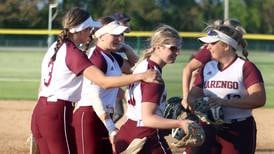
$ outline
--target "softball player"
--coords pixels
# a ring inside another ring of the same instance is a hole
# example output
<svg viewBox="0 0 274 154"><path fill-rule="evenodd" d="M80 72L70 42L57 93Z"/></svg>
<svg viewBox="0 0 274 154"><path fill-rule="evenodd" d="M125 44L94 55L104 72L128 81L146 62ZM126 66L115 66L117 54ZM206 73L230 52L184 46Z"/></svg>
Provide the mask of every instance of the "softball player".
<svg viewBox="0 0 274 154"><path fill-rule="evenodd" d="M151 153L171 153L171 152L165 139L164 138L163 129L178 128L182 128L186 131L188 126L191 121L187 120L180 120L166 119L162 117L162 113L165 106L166 94L165 87L164 83L159 84L142 82L136 82L128 86L128 93L126 98L128 103L127 116L128 119L124 125L120 129L118 133L115 138L115 148L117 153L124 151L135 138L142 138L147 137L143 147L140 152L148 154ZM162 73L162 69L166 64L170 64L175 62L176 58L180 52L181 44L181 39L177 31L171 27L166 25L163 25L156 30L151 38L151 43L150 41L151 48L147 50L144 56L144 60L139 63L134 70L134 74L146 71L148 69L154 69L161 73Z"/></svg>
<svg viewBox="0 0 274 154"><path fill-rule="evenodd" d="M199 38L200 41L208 44L207 48L211 54L212 60L206 63L200 74L195 81L195 85L191 90L188 97L188 102L193 102L196 98L205 96L209 97L209 102L211 106L219 105L223 108L225 124L218 126L217 129L209 125L204 127L206 134L206 141L202 146L195 148L189 148L187 153L211 153L234 154L251 154L255 153L256 145L256 124L252 115L252 109L265 105L266 97L263 80L260 72L254 64L248 60L237 56L236 51L240 46L245 51L246 44L242 37L243 35L242 28L223 25L221 25L210 31L206 37Z"/></svg>
<svg viewBox="0 0 274 154"><path fill-rule="evenodd" d="M93 154L102 153L112 153L112 147L113 139L116 134L118 130L114 124L111 116L113 113L118 91L119 88L113 88L105 89L94 83L85 78L84 79L80 102L76 103L79 108L75 111L74 116L73 123L75 127L75 133L76 137L77 149L78 153L86 153ZM131 68L124 65L130 65L129 62L122 58L119 54L115 53L120 47L123 39L123 34L127 29L127 27L119 25L118 22L111 18L113 20L108 23L104 22L106 24L95 32L96 42L96 46L90 49L88 55L91 62L101 70L107 76L120 76L123 68ZM132 52L132 50L128 50L125 46L125 52Z"/></svg>
<svg viewBox="0 0 274 154"><path fill-rule="evenodd" d="M183 94L182 95L184 99L182 99L182 104L185 108L189 108L187 101L187 97L191 86L191 81L194 81L192 77L196 78L195 77L196 72L206 63L211 60L211 55L208 49L206 44L202 45L197 53L193 55L193 56L183 69L182 78L182 90ZM222 21L223 20L215 20L213 23L213 24L208 25L203 31L207 32L211 29L222 24L225 25L234 27L239 26L241 25L239 20L233 18ZM243 52L243 55L246 56L246 52ZM243 32L245 32L244 29Z"/></svg>
<svg viewBox="0 0 274 154"><path fill-rule="evenodd" d="M130 24L129 23L131 19L129 16L124 13L120 12L116 12L112 14L112 17L120 23L120 25L122 25L128 27L128 28L126 32L130 32L131 30Z"/></svg>
<svg viewBox="0 0 274 154"><path fill-rule="evenodd" d="M145 80L152 81L156 76L156 72L152 71L137 75L129 75L121 77L107 77L96 67L92 64L84 53L77 48L80 44L87 42L92 28L102 26L99 22L94 21L90 16L89 13L79 8L73 8L66 13L63 24L64 25L63 30L59 36L57 41L52 45L49 48L43 59L41 71L41 85L38 102L34 109L32 116L31 129L34 137L38 144L40 153L45 154L51 153L58 154L74 153L75 151L74 144L75 146L71 124L73 111L73 102L77 102L80 97L83 75L90 80L105 88L123 86L139 80Z"/></svg>
<svg viewBox="0 0 274 154"><path fill-rule="evenodd" d="M117 122L124 114L124 109L123 105L125 101L125 93L124 89L120 88L118 92L117 101L115 105L114 110L113 118L114 122ZM120 12L116 12L112 14L112 17L120 23L120 25L122 25L127 27L129 28L125 31L127 32L129 32L131 31L130 22L131 18L127 15L124 13ZM126 57L131 57L132 61L131 59L132 63L131 66L134 66L136 62L137 63L139 59L138 55L133 52L130 52L134 54L129 55L127 54L129 52L123 52L123 48L122 47L120 51L120 49L118 50L118 54L120 54L124 57L126 53ZM129 49L132 48L128 45L124 43L124 37L123 39L123 44L125 44ZM129 69L131 71L127 72L122 72L125 73L131 73L133 72ZM133 51L133 49L131 50Z"/></svg>

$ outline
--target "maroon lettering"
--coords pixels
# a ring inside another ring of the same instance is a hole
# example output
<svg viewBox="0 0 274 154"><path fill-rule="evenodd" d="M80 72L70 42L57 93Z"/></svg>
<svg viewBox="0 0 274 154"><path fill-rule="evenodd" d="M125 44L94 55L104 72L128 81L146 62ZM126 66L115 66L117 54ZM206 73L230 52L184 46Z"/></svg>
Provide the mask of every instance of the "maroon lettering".
<svg viewBox="0 0 274 154"><path fill-rule="evenodd" d="M204 87L207 88L216 88L231 89L238 89L239 87L239 83L234 81L217 81L212 80L204 82Z"/></svg>
<svg viewBox="0 0 274 154"><path fill-rule="evenodd" d="M48 75L45 79L44 77L44 84L45 86L49 86L49 85L51 82L53 70L54 65L54 61L51 60L48 65L48 71L49 69Z"/></svg>
<svg viewBox="0 0 274 154"><path fill-rule="evenodd" d="M239 87L239 86L238 82L233 82L233 89L238 89Z"/></svg>
<svg viewBox="0 0 274 154"><path fill-rule="evenodd" d="M222 81L221 87L226 88L227 88L226 81Z"/></svg>
<svg viewBox="0 0 274 154"><path fill-rule="evenodd" d="M211 81L211 85L210 83L211 88L215 88L215 84L216 82L215 81Z"/></svg>
<svg viewBox="0 0 274 154"><path fill-rule="evenodd" d="M133 90L134 86L134 84L130 84L128 89L130 89L128 91L129 95L128 104L132 104L130 105L135 106L136 102L134 96Z"/></svg>
<svg viewBox="0 0 274 154"><path fill-rule="evenodd" d="M227 82L228 88L228 89L232 89L232 82L230 81Z"/></svg>

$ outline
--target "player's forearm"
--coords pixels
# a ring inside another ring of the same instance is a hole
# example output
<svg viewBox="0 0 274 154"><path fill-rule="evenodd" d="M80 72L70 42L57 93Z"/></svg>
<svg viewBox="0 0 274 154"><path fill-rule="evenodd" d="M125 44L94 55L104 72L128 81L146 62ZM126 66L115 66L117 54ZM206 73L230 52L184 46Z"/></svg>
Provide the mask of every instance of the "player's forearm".
<svg viewBox="0 0 274 154"><path fill-rule="evenodd" d="M139 58L139 56L134 52L133 47L132 49L129 45L125 45L127 46L125 52L126 55L129 63L132 65L130 66L133 66L138 62Z"/></svg>
<svg viewBox="0 0 274 154"><path fill-rule="evenodd" d="M264 85L263 83L256 83L249 87L247 90L248 95L245 96L240 98L239 97L235 97L231 96L228 100L224 100L221 105L225 106L241 108L247 109L251 109L260 107L265 105L266 99L266 95Z"/></svg>
<svg viewBox="0 0 274 154"><path fill-rule="evenodd" d="M103 84L105 88L110 88L126 86L137 81L139 81L143 80L143 74L139 73L141 74L134 74L124 75L117 77L119 76L113 77L115 76L111 77L106 77L104 82Z"/></svg>
<svg viewBox="0 0 274 154"><path fill-rule="evenodd" d="M133 72L132 69L133 65L132 65L126 60L125 59L121 68L122 72L125 74L131 74Z"/></svg>
<svg viewBox="0 0 274 154"><path fill-rule="evenodd" d="M183 95L182 93L183 98L187 98L188 92L189 94L190 86L190 85L192 73L189 69L185 68L183 69L182 80L182 87Z"/></svg>
<svg viewBox="0 0 274 154"><path fill-rule="evenodd" d="M192 103L198 98L200 98L204 96L203 91L201 88L197 87L193 87L190 91L187 98L187 102Z"/></svg>
<svg viewBox="0 0 274 154"><path fill-rule="evenodd" d="M262 92L257 92L239 99L236 98L228 100L224 100L221 105L229 107L232 107L246 109L252 109L264 106L265 104L266 98L264 93Z"/></svg>
<svg viewBox="0 0 274 154"><path fill-rule="evenodd" d="M106 89L109 88L120 87L128 85L134 82L139 81L144 79L144 75L143 73L126 75L120 76L108 76L108 77L104 75L101 71L94 66L91 66L85 70L84 73L83 73L86 78L94 82L99 86L102 88Z"/></svg>
<svg viewBox="0 0 274 154"><path fill-rule="evenodd" d="M143 117L144 121L143 119L144 126L152 128L166 129L177 128L181 127L180 121L178 120L170 119L166 119L157 115L150 115L152 116L147 116Z"/></svg>
<svg viewBox="0 0 274 154"><path fill-rule="evenodd" d="M110 117L108 116L106 110L105 112L104 106L102 100L99 95L99 91L97 92L93 92L89 93L89 97L92 98L92 106L95 112L102 121Z"/></svg>

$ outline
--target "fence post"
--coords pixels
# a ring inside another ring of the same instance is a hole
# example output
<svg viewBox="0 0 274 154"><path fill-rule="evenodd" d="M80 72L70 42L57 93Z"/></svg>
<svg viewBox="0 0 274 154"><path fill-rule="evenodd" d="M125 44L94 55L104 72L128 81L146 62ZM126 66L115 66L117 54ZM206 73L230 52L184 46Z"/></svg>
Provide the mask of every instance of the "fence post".
<svg viewBox="0 0 274 154"><path fill-rule="evenodd" d="M52 4L49 4L49 9L48 24L48 31L49 33L47 42L48 44L48 48L53 42L53 37L51 33L50 34L52 27L52 21L54 20L58 13L58 4L56 3ZM56 8L56 10L54 14L52 16L53 8Z"/></svg>
<svg viewBox="0 0 274 154"><path fill-rule="evenodd" d="M137 40L136 47L138 55L140 55L140 51L141 53L140 49L141 43L141 39L138 35L137 38Z"/></svg>

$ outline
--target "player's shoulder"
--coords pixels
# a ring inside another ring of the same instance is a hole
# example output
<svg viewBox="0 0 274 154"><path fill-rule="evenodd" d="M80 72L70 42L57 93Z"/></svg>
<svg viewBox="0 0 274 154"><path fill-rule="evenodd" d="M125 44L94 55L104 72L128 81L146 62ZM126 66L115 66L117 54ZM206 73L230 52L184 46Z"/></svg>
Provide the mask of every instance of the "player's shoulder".
<svg viewBox="0 0 274 154"><path fill-rule="evenodd" d="M248 74L253 73L251 72L261 74L261 72L257 66L253 62L242 58L244 63L242 69L244 70L242 71Z"/></svg>
<svg viewBox="0 0 274 154"><path fill-rule="evenodd" d="M88 57L92 57L91 56L95 50L96 48L96 46L93 46L89 48L86 53Z"/></svg>
<svg viewBox="0 0 274 154"><path fill-rule="evenodd" d="M138 63L133 70L133 73L137 73L144 72L148 69L148 61L145 59L139 62Z"/></svg>
<svg viewBox="0 0 274 154"><path fill-rule="evenodd" d="M77 50L81 50L78 48L77 47L72 41L65 41L64 44L66 45L67 49Z"/></svg>
<svg viewBox="0 0 274 154"><path fill-rule="evenodd" d="M239 60L242 64L243 62L244 68L249 67L256 67L256 66L253 62L242 57L238 57L238 62Z"/></svg>
<svg viewBox="0 0 274 154"><path fill-rule="evenodd" d="M87 55L88 53L88 57L91 62L98 68L105 73L107 69L107 62L103 55L102 49L98 48L100 47L95 46L89 49Z"/></svg>
<svg viewBox="0 0 274 154"><path fill-rule="evenodd" d="M255 71L259 71L260 72L258 68L253 62L247 61L244 63L244 65L243 69L246 70L246 69Z"/></svg>

